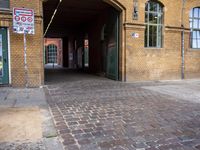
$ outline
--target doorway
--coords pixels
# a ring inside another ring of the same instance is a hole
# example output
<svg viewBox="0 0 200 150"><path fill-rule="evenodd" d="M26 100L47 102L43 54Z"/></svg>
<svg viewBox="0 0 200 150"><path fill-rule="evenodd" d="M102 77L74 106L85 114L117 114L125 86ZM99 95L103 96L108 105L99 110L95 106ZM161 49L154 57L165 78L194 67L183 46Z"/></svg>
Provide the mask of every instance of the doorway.
<svg viewBox="0 0 200 150"><path fill-rule="evenodd" d="M120 69L120 53L119 44L120 43L119 33L121 29L120 26L120 17L121 11L115 8L102 0L95 0L75 1L71 0L59 2L57 1L49 0L44 3L43 7L44 11L44 20L45 38L61 38L63 42L63 52L62 50L63 58L62 65L64 69L79 70L88 73L102 76L111 79L116 80L120 80L121 74ZM50 22L51 19L53 14L54 14L54 19ZM56 10L56 14L52 13Z"/></svg>
<svg viewBox="0 0 200 150"><path fill-rule="evenodd" d="M8 84L9 82L8 64L8 45L7 28L4 28L0 27L0 84Z"/></svg>

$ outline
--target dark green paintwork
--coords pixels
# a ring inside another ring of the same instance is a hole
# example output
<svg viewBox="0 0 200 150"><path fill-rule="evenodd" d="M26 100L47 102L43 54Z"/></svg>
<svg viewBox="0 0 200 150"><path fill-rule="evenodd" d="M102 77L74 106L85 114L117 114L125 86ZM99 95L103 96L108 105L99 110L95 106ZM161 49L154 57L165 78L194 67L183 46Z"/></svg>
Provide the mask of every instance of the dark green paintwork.
<svg viewBox="0 0 200 150"><path fill-rule="evenodd" d="M118 62L119 56L119 12L118 12L114 9L110 11L110 14L108 26L108 34L107 51L107 72L106 70L107 77L115 80L119 80L119 66Z"/></svg>
<svg viewBox="0 0 200 150"><path fill-rule="evenodd" d="M8 43L7 32L7 28L0 28L0 33L2 36L2 42L3 58L3 76L0 76L0 84L7 84L9 83L9 79L8 66Z"/></svg>

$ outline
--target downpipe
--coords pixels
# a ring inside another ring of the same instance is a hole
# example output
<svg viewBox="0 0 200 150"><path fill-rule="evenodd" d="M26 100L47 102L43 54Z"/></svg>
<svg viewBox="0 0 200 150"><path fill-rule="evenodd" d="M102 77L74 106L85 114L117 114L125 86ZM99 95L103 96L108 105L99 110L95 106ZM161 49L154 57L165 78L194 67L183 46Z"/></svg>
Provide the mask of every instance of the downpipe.
<svg viewBox="0 0 200 150"><path fill-rule="evenodd" d="M181 56L182 60L181 67L181 78L182 80L185 79L185 31L184 20L184 16L185 4L186 0L183 0L182 11L181 26L182 30L181 33Z"/></svg>
<svg viewBox="0 0 200 150"><path fill-rule="evenodd" d="M182 39L181 38L182 43L181 46L182 44L181 48L182 46L181 51L182 62L181 71L181 79L185 79L185 43L184 45L185 39L185 35L184 26L181 27L183 28L182 31L181 35Z"/></svg>

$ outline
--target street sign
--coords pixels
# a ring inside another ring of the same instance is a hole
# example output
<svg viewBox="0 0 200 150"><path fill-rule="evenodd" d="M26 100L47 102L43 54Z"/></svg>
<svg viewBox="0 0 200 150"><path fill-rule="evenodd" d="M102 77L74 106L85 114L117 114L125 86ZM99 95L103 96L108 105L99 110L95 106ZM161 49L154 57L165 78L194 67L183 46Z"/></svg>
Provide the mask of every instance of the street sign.
<svg viewBox="0 0 200 150"><path fill-rule="evenodd" d="M21 8L13 8L13 32L24 35L24 61L25 77L25 83L27 88L28 86L28 74L27 57L27 48L26 35L29 34L35 34L34 23L34 11L33 9Z"/></svg>
<svg viewBox="0 0 200 150"><path fill-rule="evenodd" d="M24 34L33 34L35 33L34 24L34 11L33 9L21 8L13 8L13 30L15 33Z"/></svg>

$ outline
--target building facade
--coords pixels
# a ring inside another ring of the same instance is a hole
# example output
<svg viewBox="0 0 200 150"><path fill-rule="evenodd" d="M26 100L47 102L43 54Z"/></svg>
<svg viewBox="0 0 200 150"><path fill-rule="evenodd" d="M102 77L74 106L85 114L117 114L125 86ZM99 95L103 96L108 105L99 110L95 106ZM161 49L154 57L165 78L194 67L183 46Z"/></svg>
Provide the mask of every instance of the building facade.
<svg viewBox="0 0 200 150"><path fill-rule="evenodd" d="M200 76L200 0L177 0L172 2L168 0L101 0L105 3L115 9L119 13L118 20L118 30L109 34L118 34L118 43L117 68L118 80L125 81L139 81L162 80L190 79L199 78ZM19 34L13 33L12 28L12 11L13 7L22 7L34 9L35 15L35 35L27 35L27 53L28 75L28 83L29 87L37 87L44 84L44 62L43 15L50 13L44 9L43 5L49 1L37 0L30 1L28 0L0 0L0 80L0 84L9 84L13 86L25 86L26 80L24 66L23 35ZM98 53L90 51L89 58L89 66L94 67L97 67L93 64L98 61L102 57L98 57ZM88 34L89 44L89 49L92 49L95 45L95 41L101 34L96 33L91 36ZM102 18L98 21L94 22L96 25L89 29L88 33L95 33L99 24L99 28L105 28L101 26ZM63 40L64 49L69 48L70 43L65 45L65 40ZM108 46L112 50L112 39ZM112 71L112 65L106 67ZM89 5L89 1L85 1L85 3ZM68 41L74 38L68 37ZM98 42L102 42L100 37ZM106 54L109 55L109 49ZM98 65L103 67L103 64ZM106 16L104 13L102 16ZM111 65L113 59L111 59ZM59 1L62 3L67 3Z"/></svg>
<svg viewBox="0 0 200 150"><path fill-rule="evenodd" d="M38 0L31 1L25 0L20 1L18 0L0 0L0 35L2 35L2 51L3 59L1 59L2 67L4 71L1 75L1 79L0 84L8 84L19 87L25 86L26 80L24 68L24 49L23 34L18 34L14 33L12 28L13 26L12 15L12 11L14 7L34 9L35 17L35 35L27 35L27 55L28 77L28 87L37 87L44 84L44 78L43 55L43 33L42 10L42 1Z"/></svg>
<svg viewBox="0 0 200 150"><path fill-rule="evenodd" d="M200 1L196 0L177 0L172 2L168 0L162 0L153 2L145 0L138 0L138 19L134 20L130 12L128 12L132 10L127 11L127 21L124 25L126 34L126 46L125 50L126 60L126 81L139 80L165 80L182 79L182 72L184 72L184 79L199 78L200 76L200 51L199 43L200 45L199 36L199 24L197 25L198 14L200 5ZM135 32L139 34L139 38L132 38L130 35ZM191 32L192 27L193 28L197 29L195 34ZM196 38L191 40L191 39L192 36ZM133 6L132 2L129 6ZM192 19L195 15L196 19ZM198 31L198 35L194 35L197 33ZM198 42L198 46L196 45ZM154 7L156 8L149 8ZM153 16L155 19L154 21Z"/></svg>

